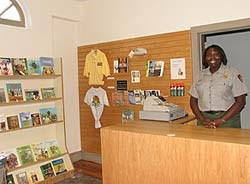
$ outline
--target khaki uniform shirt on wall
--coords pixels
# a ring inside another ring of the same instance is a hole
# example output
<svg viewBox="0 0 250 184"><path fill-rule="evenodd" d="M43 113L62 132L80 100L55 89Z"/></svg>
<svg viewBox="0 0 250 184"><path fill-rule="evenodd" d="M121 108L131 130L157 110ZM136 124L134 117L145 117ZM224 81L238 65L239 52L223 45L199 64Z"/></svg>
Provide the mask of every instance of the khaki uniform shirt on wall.
<svg viewBox="0 0 250 184"><path fill-rule="evenodd" d="M106 57L104 53L101 51L97 49L98 50L91 50L91 52L87 54L85 64L84 72L84 76L89 77L89 85L103 85L104 83L103 79L103 75L108 76L110 75L110 71L108 62Z"/></svg>
<svg viewBox="0 0 250 184"><path fill-rule="evenodd" d="M242 81L240 73L234 68L229 66L226 66L222 64L218 71L212 74L209 70L209 68L202 70L197 82L193 84L190 90L190 95L198 99L198 105L201 111L227 111L232 105L235 102L234 97L241 96L239 95L247 94L248 90L246 85Z"/></svg>

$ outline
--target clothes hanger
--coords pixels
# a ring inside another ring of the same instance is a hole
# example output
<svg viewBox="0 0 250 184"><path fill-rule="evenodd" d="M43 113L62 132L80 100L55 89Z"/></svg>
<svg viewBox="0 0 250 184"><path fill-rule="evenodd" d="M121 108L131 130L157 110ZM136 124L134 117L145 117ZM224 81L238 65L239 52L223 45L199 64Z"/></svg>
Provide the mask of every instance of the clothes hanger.
<svg viewBox="0 0 250 184"><path fill-rule="evenodd" d="M92 50L93 50L96 55L98 51L98 50L95 46Z"/></svg>

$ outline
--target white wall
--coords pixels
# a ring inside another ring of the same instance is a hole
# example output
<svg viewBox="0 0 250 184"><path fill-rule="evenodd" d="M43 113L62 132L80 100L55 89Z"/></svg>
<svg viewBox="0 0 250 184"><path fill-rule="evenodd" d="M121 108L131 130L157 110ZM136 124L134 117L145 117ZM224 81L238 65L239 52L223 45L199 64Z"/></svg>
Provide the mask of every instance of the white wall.
<svg viewBox="0 0 250 184"><path fill-rule="evenodd" d="M190 27L212 23L233 20L250 17L250 0L235 1L217 0L204 1L194 0L185 1L181 0L153 0L87 0L82 2L71 0L18 0L27 6L28 13L31 17L31 25L28 29L20 28L15 28L3 25L0 25L0 38L1 42L0 46L1 56L22 57L53 56L52 16L55 16L75 21L81 20L78 31L78 45L83 45L121 39L171 32L190 29ZM80 133L79 126L80 122L75 122L70 130L69 135L76 135L75 139L71 139L69 146L69 152L74 152L81 149L78 138ZM72 108L76 114L72 114L67 111L66 114L68 118L79 115L77 111L79 104L73 104ZM71 89L78 90L77 87L78 80L71 83ZM67 78L72 73L66 73L63 78ZM78 62L74 59L66 62ZM78 126L73 126L78 123ZM71 98L67 96L64 98ZM77 73L77 71L72 72Z"/></svg>
<svg viewBox="0 0 250 184"><path fill-rule="evenodd" d="M82 23L80 29L79 45L83 45L102 42L149 35L172 32L189 29L194 26L202 25L246 18L250 18L250 13L249 9L250 5L250 0L233 1L223 0L219 1L215 0L206 1L194 0L185 1L181 0L107 0L89 0L82 3Z"/></svg>
<svg viewBox="0 0 250 184"><path fill-rule="evenodd" d="M0 47L0 55L3 57L29 57L50 56L54 56L53 49L52 16L56 16L61 17L68 19L75 20L79 20L80 14L79 2L72 0L20 0L21 4L26 5L25 9L29 11L25 13L31 15L31 23L30 27L26 28L19 28L2 25L0 25L0 38L1 42ZM73 152L81 150L80 141L79 137L80 133L79 126L80 122L71 121L72 129L66 129L71 132L69 134L76 135L71 140L68 146L69 152ZM67 112L65 114L68 118L66 119L73 119L75 120L74 116L79 116L79 100L70 107L75 110L75 114ZM75 82L71 82L69 87L78 93L78 83L77 76ZM63 62L73 63L77 63L77 58L72 56L73 59L65 61ZM71 73L65 73L64 78L68 78ZM61 33L57 32L59 38ZM64 98L71 98L71 96L67 96ZM67 51L67 44L64 45ZM77 73L76 68L74 72ZM63 40L63 34L62 37Z"/></svg>

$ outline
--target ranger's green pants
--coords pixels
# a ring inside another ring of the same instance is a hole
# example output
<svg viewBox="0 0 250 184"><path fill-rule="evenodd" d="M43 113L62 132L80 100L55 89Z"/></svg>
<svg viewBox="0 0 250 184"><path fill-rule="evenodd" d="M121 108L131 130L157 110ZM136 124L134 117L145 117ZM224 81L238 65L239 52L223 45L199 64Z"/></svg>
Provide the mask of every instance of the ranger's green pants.
<svg viewBox="0 0 250 184"><path fill-rule="evenodd" d="M220 125L219 127L226 127L237 128L241 128L240 115L240 113L238 113L238 114L234 116L234 117L229 120L228 120ZM215 119L221 118L225 113L226 112L221 112L213 114L208 113L204 112L202 112L202 113L204 117L212 120ZM203 121L202 123L199 119L198 121L198 125L203 125Z"/></svg>

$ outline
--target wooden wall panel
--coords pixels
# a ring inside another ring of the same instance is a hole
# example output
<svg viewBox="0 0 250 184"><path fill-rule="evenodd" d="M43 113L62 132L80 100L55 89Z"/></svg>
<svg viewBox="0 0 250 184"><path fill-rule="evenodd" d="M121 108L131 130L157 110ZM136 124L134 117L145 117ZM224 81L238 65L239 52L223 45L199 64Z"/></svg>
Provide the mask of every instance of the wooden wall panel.
<svg viewBox="0 0 250 184"><path fill-rule="evenodd" d="M88 84L88 78L84 77L83 73L86 55L93 49L96 48L104 52L108 59L111 72L111 76L115 77L115 80L105 80L105 85L101 87L106 90L110 104L112 104L112 92L117 91L114 89L107 89L107 86L116 86L116 80L128 80L128 90L140 89L144 90L149 89L157 89L161 90L161 96L170 96L170 82L176 82L183 81L185 84L185 97L166 97L169 101L185 107L188 112L191 113L189 105L189 98L188 91L190 87L192 79L191 52L191 45L190 30L157 35L136 38L103 43L83 46L78 47L78 65L79 85L80 107L81 138L81 146L83 151L93 153L101 154L100 130L94 128L94 120L90 108L83 102L85 94L90 87ZM135 111L135 118L137 121L139 110L142 110L142 105L130 105L118 107L116 106L105 107L101 120L102 126L106 126L121 123L121 111L124 109L131 109ZM113 74L113 61L120 57L127 57L130 51L139 47L147 48L147 55L141 56L135 56L129 59L128 73ZM185 58L186 62L186 80L170 80L170 58ZM165 61L164 77L145 77L146 62L151 59L152 60L161 60ZM141 76L141 83L131 83L131 70L140 70Z"/></svg>

